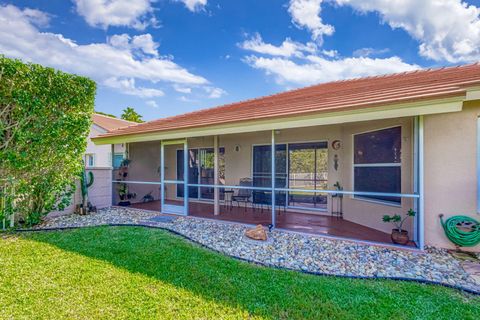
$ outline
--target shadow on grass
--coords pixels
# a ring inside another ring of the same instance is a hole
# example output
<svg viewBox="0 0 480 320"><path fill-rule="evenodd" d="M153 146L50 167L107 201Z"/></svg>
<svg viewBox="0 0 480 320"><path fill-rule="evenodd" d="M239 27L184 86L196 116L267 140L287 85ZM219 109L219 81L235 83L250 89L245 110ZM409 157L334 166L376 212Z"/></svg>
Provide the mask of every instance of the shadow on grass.
<svg viewBox="0 0 480 320"><path fill-rule="evenodd" d="M66 231L26 233L20 237L53 245L58 248L107 262L132 273L139 273L191 292L205 299L245 310L252 315L275 319L282 318L374 318L379 319L396 317L402 319L419 318L450 318L457 317L461 314L464 319L480 314L480 299L467 297L453 290L437 286L382 280L363 280L316 276L255 266L204 249L166 231L136 227L97 227Z"/></svg>

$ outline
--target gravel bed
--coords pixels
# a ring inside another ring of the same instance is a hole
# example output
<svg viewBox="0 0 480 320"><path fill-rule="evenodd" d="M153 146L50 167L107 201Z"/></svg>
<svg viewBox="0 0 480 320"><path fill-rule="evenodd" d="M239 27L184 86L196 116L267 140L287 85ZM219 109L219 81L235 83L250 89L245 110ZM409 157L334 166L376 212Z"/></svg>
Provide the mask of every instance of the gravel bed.
<svg viewBox="0 0 480 320"><path fill-rule="evenodd" d="M269 233L269 240L265 243L248 240L243 236L247 226L240 224L190 217L176 217L170 222L159 222L152 218L159 216L158 212L129 208L112 207L86 216L72 215L61 216L45 220L37 229L92 226L110 224L139 224L168 229L185 236L207 247L231 256L270 266L293 269L307 272L346 276L402 278L431 281L480 292L480 284L463 269L460 261L456 259L445 250L434 248L427 248L424 252L357 243L352 241L332 239L326 237L275 230Z"/></svg>

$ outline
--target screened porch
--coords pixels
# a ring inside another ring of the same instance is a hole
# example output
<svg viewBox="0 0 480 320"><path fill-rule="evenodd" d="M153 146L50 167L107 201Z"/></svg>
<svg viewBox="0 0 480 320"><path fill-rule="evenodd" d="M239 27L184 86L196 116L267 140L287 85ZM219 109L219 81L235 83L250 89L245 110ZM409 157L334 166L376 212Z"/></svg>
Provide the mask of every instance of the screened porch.
<svg viewBox="0 0 480 320"><path fill-rule="evenodd" d="M296 231L367 241L389 243L392 226L382 221L383 215L404 214L410 209L418 210L418 158L419 119L414 116L394 119L351 123L188 138L172 140L137 142L127 143L123 162L119 163L113 174L114 204L125 205L155 211L165 214L178 214L250 224L255 224ZM406 221L404 228L409 232L411 240L410 245L419 245L418 217Z"/></svg>

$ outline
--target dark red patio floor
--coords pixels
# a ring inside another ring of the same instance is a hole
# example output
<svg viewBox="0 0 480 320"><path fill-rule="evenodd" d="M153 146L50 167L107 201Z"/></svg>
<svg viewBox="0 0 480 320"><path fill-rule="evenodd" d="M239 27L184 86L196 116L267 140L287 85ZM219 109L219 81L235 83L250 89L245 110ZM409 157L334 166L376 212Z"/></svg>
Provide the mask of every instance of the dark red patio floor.
<svg viewBox="0 0 480 320"><path fill-rule="evenodd" d="M283 209L277 209L276 222L277 228L315 234L321 234L339 237L349 238L359 240L387 243L392 243L389 234L343 219L326 215L295 212L289 211L284 212ZM189 215L197 217L252 224L261 224L267 227L271 222L271 211L265 208L262 213L261 209L243 208L220 206L220 214L216 216L213 213L214 208L213 204L207 203L189 202ZM147 203L138 203L132 204L132 207L142 209L152 210L160 212L160 200ZM176 202L168 201L174 203Z"/></svg>

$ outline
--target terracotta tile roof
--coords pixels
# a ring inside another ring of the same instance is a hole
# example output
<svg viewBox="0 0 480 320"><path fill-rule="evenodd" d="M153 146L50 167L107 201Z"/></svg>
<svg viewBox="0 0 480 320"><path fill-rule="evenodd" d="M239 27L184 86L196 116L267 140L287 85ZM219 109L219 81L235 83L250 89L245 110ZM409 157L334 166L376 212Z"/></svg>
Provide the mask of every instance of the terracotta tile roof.
<svg viewBox="0 0 480 320"><path fill-rule="evenodd" d="M348 110L369 108L377 106L458 96L465 96L466 88L476 85L480 85L480 63L461 66L413 71L409 72L325 83L272 95L179 115L146 122L135 126L118 129L102 135L99 137L118 136L200 127L244 121L313 114Z"/></svg>
<svg viewBox="0 0 480 320"><path fill-rule="evenodd" d="M93 123L104 129L109 131L134 125L137 125L137 123L107 116L96 113L92 114L92 119Z"/></svg>

